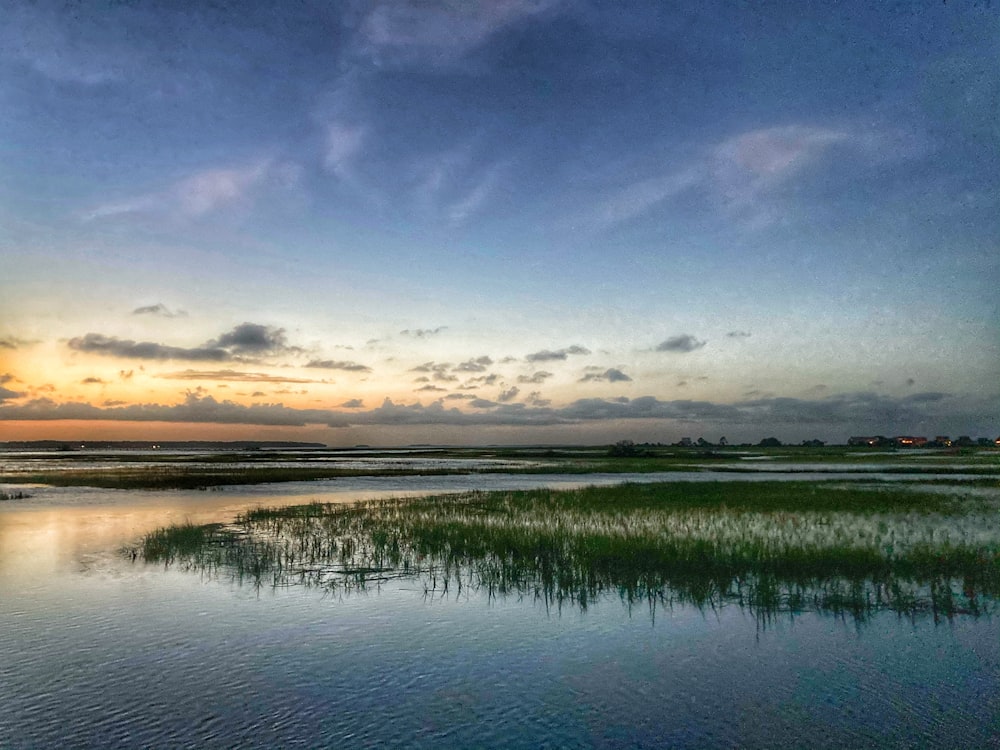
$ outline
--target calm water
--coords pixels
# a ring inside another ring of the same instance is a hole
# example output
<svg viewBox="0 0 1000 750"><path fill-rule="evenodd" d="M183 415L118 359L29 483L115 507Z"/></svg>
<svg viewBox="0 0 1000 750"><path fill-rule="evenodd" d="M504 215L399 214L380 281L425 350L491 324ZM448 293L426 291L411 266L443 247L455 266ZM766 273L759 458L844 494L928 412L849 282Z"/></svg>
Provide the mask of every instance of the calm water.
<svg viewBox="0 0 1000 750"><path fill-rule="evenodd" d="M533 599L490 599L467 591L441 598L400 581L366 593L332 596L311 588L255 589L123 559L116 550L148 530L169 522L227 520L242 508L312 499L330 500L489 486L592 483L600 477L490 477L411 478L227 489L223 492L134 492L35 488L33 499L0 503L0 747L388 747L1000 747L1000 626L991 618L911 621L886 612L862 624L814 613L779 618L764 625L736 605L709 612L685 607L631 610L616 599L601 600L583 612L574 607L556 611Z"/></svg>

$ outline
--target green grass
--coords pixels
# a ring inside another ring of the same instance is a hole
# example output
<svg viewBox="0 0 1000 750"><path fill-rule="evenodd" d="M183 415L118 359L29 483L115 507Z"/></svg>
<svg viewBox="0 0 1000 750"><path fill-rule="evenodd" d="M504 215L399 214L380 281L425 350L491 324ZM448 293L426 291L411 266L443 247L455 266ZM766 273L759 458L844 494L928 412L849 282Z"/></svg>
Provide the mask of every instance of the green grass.
<svg viewBox="0 0 1000 750"><path fill-rule="evenodd" d="M365 589L395 578L413 579L428 592L480 591L489 596L530 596L551 605L587 607L595 599L614 595L630 605L688 604L700 607L741 606L764 618L811 609L862 619L885 609L912 616L929 613L936 617L977 616L994 611L1000 595L1000 529L995 502L890 487L862 488L825 484L771 482L754 484L721 482L618 486L565 491L495 492L364 502L349 506L318 504L248 511L226 527L176 527L149 535L140 548L145 561L173 563L263 586L310 585L339 590Z"/></svg>
<svg viewBox="0 0 1000 750"><path fill-rule="evenodd" d="M834 472L852 467L860 478L864 472L879 472L920 477L932 474L973 474L1000 487L1000 450L977 449L967 455L959 453L922 454L905 450L890 454L843 448L687 449L666 447L650 449L650 455L620 458L608 457L606 448L530 450L526 449L460 449L409 453L406 458L503 460L517 463L510 465L485 464L472 468L448 468L392 463L393 455L371 451L357 451L344 456L336 452L302 454L270 452L171 455L154 453L114 454L60 454L59 463L72 468L45 468L52 457L22 459L26 465L40 467L0 473L0 482L60 486L86 486L114 489L196 489L218 486L307 481L366 476L464 475L480 473L545 474L555 473L581 475L598 472L619 474L690 471L729 473L752 473L773 463L739 461L744 452L770 457L783 464L786 471L816 472L816 468L804 464L820 464L820 471ZM317 460L344 460L382 458L386 463L374 468L314 465ZM934 455L932 460L910 460L919 455ZM112 468L87 464L115 462Z"/></svg>

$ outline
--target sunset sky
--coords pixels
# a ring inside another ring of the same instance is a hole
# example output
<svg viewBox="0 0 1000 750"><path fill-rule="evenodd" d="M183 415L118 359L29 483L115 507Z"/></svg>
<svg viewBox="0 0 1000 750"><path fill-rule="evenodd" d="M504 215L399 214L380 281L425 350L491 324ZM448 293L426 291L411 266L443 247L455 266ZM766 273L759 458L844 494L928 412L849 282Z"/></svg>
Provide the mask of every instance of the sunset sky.
<svg viewBox="0 0 1000 750"><path fill-rule="evenodd" d="M0 439L288 439L353 444L675 441L684 436L756 442L764 436L844 442L850 434L1000 435L1000 3L609 3L584 0L498 0L491 2L52 3L0 1Z"/></svg>

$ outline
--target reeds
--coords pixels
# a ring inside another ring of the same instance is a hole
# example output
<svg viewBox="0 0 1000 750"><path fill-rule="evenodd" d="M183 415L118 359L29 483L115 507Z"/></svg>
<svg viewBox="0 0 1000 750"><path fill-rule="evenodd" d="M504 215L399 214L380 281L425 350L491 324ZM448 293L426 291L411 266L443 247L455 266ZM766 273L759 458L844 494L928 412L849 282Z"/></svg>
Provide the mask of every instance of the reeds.
<svg viewBox="0 0 1000 750"><path fill-rule="evenodd" d="M587 607L594 599L614 595L630 605L688 604L700 607L742 606L764 618L807 610L849 615L861 621L880 609L913 616L928 612L937 618L992 613L1000 596L1000 529L995 502L892 488L847 488L826 484L773 482L631 485L564 491L536 490L366 501L351 506L319 504L249 511L227 527L175 527L148 535L141 548L143 559L221 574L260 586L303 584L341 590L363 589L401 576L418 581L428 592L480 591L492 596L533 596L549 605Z"/></svg>

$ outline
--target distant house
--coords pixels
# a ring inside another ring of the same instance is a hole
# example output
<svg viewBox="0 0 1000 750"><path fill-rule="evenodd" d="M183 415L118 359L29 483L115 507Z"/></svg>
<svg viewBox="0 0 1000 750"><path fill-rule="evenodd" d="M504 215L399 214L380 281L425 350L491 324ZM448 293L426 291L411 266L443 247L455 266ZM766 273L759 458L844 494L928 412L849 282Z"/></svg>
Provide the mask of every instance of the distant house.
<svg viewBox="0 0 1000 750"><path fill-rule="evenodd" d="M848 439L848 446L861 447L859 446L870 447L874 447L886 445L889 443L888 439L883 436L853 436Z"/></svg>
<svg viewBox="0 0 1000 750"><path fill-rule="evenodd" d="M923 447L927 445L928 441L927 437L903 436L896 436L892 442L898 447Z"/></svg>

